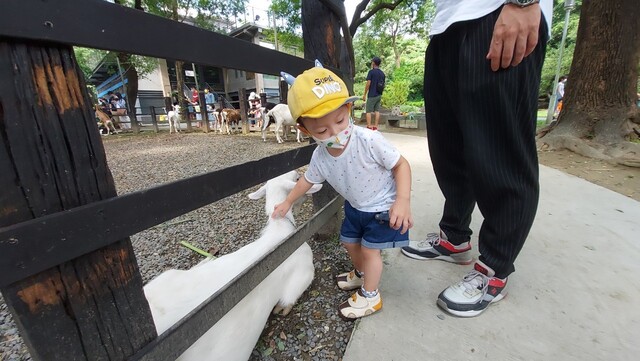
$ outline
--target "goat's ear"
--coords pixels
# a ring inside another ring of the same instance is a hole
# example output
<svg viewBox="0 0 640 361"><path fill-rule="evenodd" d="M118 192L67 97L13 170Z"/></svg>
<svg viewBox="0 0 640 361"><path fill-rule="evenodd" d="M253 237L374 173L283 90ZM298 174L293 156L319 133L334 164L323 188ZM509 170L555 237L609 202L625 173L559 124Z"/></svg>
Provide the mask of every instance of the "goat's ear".
<svg viewBox="0 0 640 361"><path fill-rule="evenodd" d="M319 191L322 187L324 185L320 184L313 184L311 188L305 193L308 194L312 194Z"/></svg>
<svg viewBox="0 0 640 361"><path fill-rule="evenodd" d="M263 197L265 197L266 193L266 185L263 185L255 192L249 194L248 197L249 198L255 200L257 200Z"/></svg>

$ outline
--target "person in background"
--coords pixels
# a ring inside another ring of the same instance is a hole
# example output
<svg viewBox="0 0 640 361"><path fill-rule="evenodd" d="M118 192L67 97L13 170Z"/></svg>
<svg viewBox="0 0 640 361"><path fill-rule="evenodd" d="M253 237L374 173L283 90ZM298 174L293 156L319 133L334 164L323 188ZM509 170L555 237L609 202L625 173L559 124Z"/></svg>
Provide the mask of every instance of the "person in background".
<svg viewBox="0 0 640 361"><path fill-rule="evenodd" d="M257 92L251 92L248 98L249 109L248 112L248 117L255 119L256 126L260 128L262 125L262 110L260 96L255 93Z"/></svg>
<svg viewBox="0 0 640 361"><path fill-rule="evenodd" d="M554 113L554 117L557 118L562 108L565 89L565 85L568 79L567 76L562 75L559 79L556 90L556 107Z"/></svg>
<svg viewBox="0 0 640 361"><path fill-rule="evenodd" d="M196 115L197 111L195 107L199 104L199 100L198 91L195 87L191 87L191 95L190 99L187 100L189 104L187 108L188 110L190 119L196 119Z"/></svg>
<svg viewBox="0 0 640 361"><path fill-rule="evenodd" d="M117 92L115 94L115 101L116 113L119 117L119 123L123 129L131 129L131 121L128 115L128 111L127 107L126 102L121 93Z"/></svg>
<svg viewBox="0 0 640 361"><path fill-rule="evenodd" d="M209 88L205 88L205 103L208 105L214 106L216 101L215 96L210 90Z"/></svg>
<svg viewBox="0 0 640 361"><path fill-rule="evenodd" d="M382 93L385 82L385 74L379 67L382 60L378 57L373 57L371 64L371 68L367 75L364 93L362 98L366 103L365 110L366 114L367 128L374 130L378 130L380 116L379 109L380 111ZM375 113L374 125L371 124L371 114Z"/></svg>

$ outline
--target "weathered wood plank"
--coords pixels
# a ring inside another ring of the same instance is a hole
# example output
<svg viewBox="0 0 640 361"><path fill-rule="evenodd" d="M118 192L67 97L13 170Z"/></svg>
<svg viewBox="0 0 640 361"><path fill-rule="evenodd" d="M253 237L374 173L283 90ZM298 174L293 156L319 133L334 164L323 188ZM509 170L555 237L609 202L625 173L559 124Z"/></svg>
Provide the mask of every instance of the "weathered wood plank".
<svg viewBox="0 0 640 361"><path fill-rule="evenodd" d="M84 83L70 47L57 47L51 44L25 45L3 39L0 43L0 158L0 188L4 190L0 196L0 225L5 226L80 206L117 195L90 106ZM148 305L142 291L142 281L129 240L125 238L110 246L44 271L34 276L3 287L2 294L14 317L24 340L34 360L123 360L156 337ZM26 245L21 256L46 254L46 250L29 243L29 239L18 239L11 242Z"/></svg>
<svg viewBox="0 0 640 361"><path fill-rule="evenodd" d="M265 48L253 43L206 30L101 0L34 1L30 0L1 0L0 5L3 19L0 23L0 36L36 40L42 40L148 56L157 58L181 60L191 63L277 75L283 70L295 75L313 66L312 62L284 53ZM158 36L158 29L164 29L162 36ZM220 49L232 49L232 51L220 51Z"/></svg>
<svg viewBox="0 0 640 361"><path fill-rule="evenodd" d="M324 225L331 218L341 209L344 199L339 196L332 200L321 209L307 222L301 226L291 235L282 241L271 251L237 276L226 286L217 292L151 343L146 346L129 360L135 361L173 361L185 351L261 282L286 259Z"/></svg>
<svg viewBox="0 0 640 361"><path fill-rule="evenodd" d="M309 146L295 149L265 158L118 197L107 199L60 213L52 214L0 229L0 282L0 286L8 284L89 252L231 195L308 163L315 146ZM32 248L43 250L33 255ZM136 214L145 214L145 217L137 217Z"/></svg>

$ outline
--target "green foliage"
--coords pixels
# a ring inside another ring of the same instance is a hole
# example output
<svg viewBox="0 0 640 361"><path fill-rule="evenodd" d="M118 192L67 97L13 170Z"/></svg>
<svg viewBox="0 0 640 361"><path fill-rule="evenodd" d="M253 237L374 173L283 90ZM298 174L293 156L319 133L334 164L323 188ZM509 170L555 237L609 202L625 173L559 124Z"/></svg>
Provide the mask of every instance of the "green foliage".
<svg viewBox="0 0 640 361"><path fill-rule="evenodd" d="M542 71L541 81L539 90L540 94L552 94L552 87L558 63L559 50L562 36L566 12L564 8L564 1L560 1L556 0L554 6L551 36L547 44L545 60ZM580 16L580 11L583 0L576 0L576 8L571 12L567 29L567 35L565 41L565 48L562 57L561 69L559 75L568 75L573 58Z"/></svg>
<svg viewBox="0 0 640 361"><path fill-rule="evenodd" d="M294 55L299 56L304 54L304 42L302 36L295 33L286 28L278 28L277 31L278 50L284 52ZM266 41L273 43L275 43L274 29L263 29L262 33Z"/></svg>
<svg viewBox="0 0 640 361"><path fill-rule="evenodd" d="M387 108L391 108L394 106L400 105L406 102L409 92L409 82L404 80L398 80L390 82L386 85L381 101L383 107Z"/></svg>
<svg viewBox="0 0 640 361"><path fill-rule="evenodd" d="M419 108L415 111L422 111L422 109L424 106L424 100L423 98L419 100L409 101L408 100L405 104L412 107Z"/></svg>
<svg viewBox="0 0 640 361"><path fill-rule="evenodd" d="M91 76L95 68L102 60L107 53L107 51L96 49L87 48L79 47L74 47L74 51L76 59L81 70L86 78Z"/></svg>
<svg viewBox="0 0 640 361"><path fill-rule="evenodd" d="M424 52L426 48L426 42L419 39L411 39L405 42L408 43L406 47L407 50L401 61L400 66L394 69L391 78L395 80L408 81L409 87L408 99L420 101L422 98L424 79Z"/></svg>
<svg viewBox="0 0 640 361"><path fill-rule="evenodd" d="M420 37L425 37L428 33L431 21L435 12L435 4L431 1L420 0L408 1L406 0L402 2L392 11L385 9L376 12L370 23L371 26L379 30L382 37L402 36L411 34ZM391 3L387 0L375 0L368 6L367 11L380 4L385 3Z"/></svg>
<svg viewBox="0 0 640 361"><path fill-rule="evenodd" d="M271 0L270 11L274 13L277 18L281 18L286 19L286 30L291 33L295 33L299 32L301 25L301 0Z"/></svg>

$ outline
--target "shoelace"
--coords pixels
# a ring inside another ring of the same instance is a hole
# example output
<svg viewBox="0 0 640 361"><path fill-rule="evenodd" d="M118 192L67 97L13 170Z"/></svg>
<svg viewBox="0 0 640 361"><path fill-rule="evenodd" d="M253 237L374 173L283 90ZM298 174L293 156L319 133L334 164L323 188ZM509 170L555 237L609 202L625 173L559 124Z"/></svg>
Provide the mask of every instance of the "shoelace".
<svg viewBox="0 0 640 361"><path fill-rule="evenodd" d="M464 277L461 283L468 290L476 290L474 289L482 290L483 293L486 292L489 282L488 283L489 278L484 274L476 270L472 270L466 275Z"/></svg>
<svg viewBox="0 0 640 361"><path fill-rule="evenodd" d="M439 245L441 239L439 234L437 233L428 233L425 240L418 242L418 246L421 248L424 248L428 246L432 246L431 247Z"/></svg>

